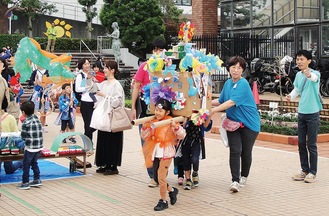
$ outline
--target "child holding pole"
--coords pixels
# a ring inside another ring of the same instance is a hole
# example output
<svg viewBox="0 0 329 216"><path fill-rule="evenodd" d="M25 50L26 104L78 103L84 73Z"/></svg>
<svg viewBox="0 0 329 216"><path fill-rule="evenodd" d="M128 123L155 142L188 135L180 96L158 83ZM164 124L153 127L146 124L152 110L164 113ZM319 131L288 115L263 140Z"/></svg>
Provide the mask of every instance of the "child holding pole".
<svg viewBox="0 0 329 216"><path fill-rule="evenodd" d="M158 203L154 208L155 211L161 211L168 208L168 202L166 198L166 192L169 192L170 201L171 205L175 204L177 200L178 189L173 187L169 186L166 180L166 177L168 173L168 169L171 163L172 159L175 155L175 145L177 144L177 140L185 137L185 131L182 126L178 123L176 123L172 117L171 104L168 100L164 99L159 99L155 105L155 118L147 123L144 123L141 132L141 137L145 140L145 144L143 146L143 151L145 159L146 167L153 167L154 175L154 180L159 184L160 190L160 199Z"/></svg>

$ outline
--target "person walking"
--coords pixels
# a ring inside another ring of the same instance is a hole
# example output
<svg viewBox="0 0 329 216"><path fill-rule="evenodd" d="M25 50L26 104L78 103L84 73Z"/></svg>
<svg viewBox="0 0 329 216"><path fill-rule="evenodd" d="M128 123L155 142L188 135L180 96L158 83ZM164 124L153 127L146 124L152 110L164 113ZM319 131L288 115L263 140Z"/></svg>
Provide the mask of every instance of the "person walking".
<svg viewBox="0 0 329 216"><path fill-rule="evenodd" d="M143 87L149 84L150 82L150 76L146 68L147 66L147 62L145 61L146 62L139 61L140 66L136 74L135 75L132 88L133 88L132 93L132 119L141 118L149 116L148 109L147 105L143 99L144 93ZM153 53L158 54L162 52L166 45L164 41L160 40L154 40L153 43ZM152 167L151 167L147 169L147 170L150 180L148 183L148 187L153 187L151 188L157 187L158 184L154 181L153 176L153 171ZM143 147L144 142L143 138L142 140L141 138L141 144ZM139 132L141 129L142 125L139 125Z"/></svg>
<svg viewBox="0 0 329 216"><path fill-rule="evenodd" d="M232 77L225 82L219 98L212 101L212 105L215 106L210 113L210 117L206 122L217 112L221 112L225 110L228 119L237 123L240 125L235 131L227 131L227 135L230 152L229 161L232 178L232 182L229 187L229 191L236 192L240 191L240 186L244 186L246 185L250 170L252 161L252 150L256 139L260 130L260 117L251 89L247 80L241 76L246 67L246 63L245 59L239 56L233 56L228 62L227 69Z"/></svg>
<svg viewBox="0 0 329 216"><path fill-rule="evenodd" d="M154 123L165 120L172 119L172 105L168 100L164 99L159 99L155 105L155 119L149 122L143 124L143 127L141 131L141 137L145 140L145 144L143 146L143 152L144 154L146 167L153 167L154 179L159 184L160 194L160 198L157 205L154 208L155 211L160 211L164 210L168 208L168 204L166 192L168 192L169 197L171 205L175 204L177 200L178 189L169 185L166 180L168 172L172 159L176 155L175 147L177 143L177 140L183 139L186 135L185 131L181 125L171 120L170 124L166 125L156 128L151 128L151 125Z"/></svg>
<svg viewBox="0 0 329 216"><path fill-rule="evenodd" d="M320 74L318 71L308 68L312 61L312 54L306 50L299 50L296 54L296 62L300 71L297 73L294 82L294 89L290 94L286 96L287 101L289 102L295 99L300 94L300 100L298 106L298 144L299 156L301 168L300 172L292 176L292 179L298 181L303 181L307 183L312 183L316 181L318 156L317 145L317 139L320 120L319 116L322 109L321 97L319 93Z"/></svg>
<svg viewBox="0 0 329 216"><path fill-rule="evenodd" d="M46 49L46 51L50 52L49 51L53 53L54 51L56 40L57 34L57 30L55 26L55 23L53 23L52 22L51 27L48 28L46 34L47 32L48 37L48 41Z"/></svg>

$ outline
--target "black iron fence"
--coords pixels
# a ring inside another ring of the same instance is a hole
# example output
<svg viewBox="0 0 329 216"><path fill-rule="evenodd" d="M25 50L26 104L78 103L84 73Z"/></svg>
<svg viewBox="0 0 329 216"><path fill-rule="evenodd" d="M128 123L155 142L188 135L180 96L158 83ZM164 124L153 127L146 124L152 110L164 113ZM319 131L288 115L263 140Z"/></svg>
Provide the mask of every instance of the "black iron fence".
<svg viewBox="0 0 329 216"><path fill-rule="evenodd" d="M269 37L255 35L237 34L233 36L223 34L221 35L208 35L194 36L191 42L194 43L197 49L206 48L207 53L212 53L218 55L224 61L231 57L235 55L239 55L245 58L247 62L251 62L255 58L260 58L270 60L277 56L283 56L287 55L294 56L294 38L285 36L278 38L273 39L273 40Z"/></svg>

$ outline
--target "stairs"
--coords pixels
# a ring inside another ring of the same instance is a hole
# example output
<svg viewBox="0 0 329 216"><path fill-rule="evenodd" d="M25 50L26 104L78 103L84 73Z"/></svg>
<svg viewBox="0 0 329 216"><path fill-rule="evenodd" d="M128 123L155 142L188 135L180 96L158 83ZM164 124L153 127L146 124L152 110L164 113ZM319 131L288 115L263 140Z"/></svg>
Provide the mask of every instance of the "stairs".
<svg viewBox="0 0 329 216"><path fill-rule="evenodd" d="M71 52L72 58L70 66L71 71L75 71L76 66L79 60L79 59L86 58L90 61L91 67L95 62L96 60L92 54L88 52L89 53L83 52L84 53L76 52ZM131 66L126 66L125 64L121 63L120 62L119 67L120 72L117 76L117 80L129 79L133 77L137 71ZM24 89L24 93L21 97L21 102L27 101L33 92L33 87L29 87L26 81L22 85ZM115 59L113 55L106 55L102 54L103 59L106 60L113 60ZM68 53L69 52L57 52L56 55L60 56L60 55ZM95 54L96 57L98 57L98 54Z"/></svg>

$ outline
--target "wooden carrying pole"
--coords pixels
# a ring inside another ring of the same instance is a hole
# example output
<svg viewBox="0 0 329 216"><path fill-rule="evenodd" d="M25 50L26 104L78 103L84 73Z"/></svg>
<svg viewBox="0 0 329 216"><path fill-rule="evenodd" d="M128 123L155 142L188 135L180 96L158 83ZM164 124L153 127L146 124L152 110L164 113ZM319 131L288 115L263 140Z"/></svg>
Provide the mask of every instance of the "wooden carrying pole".
<svg viewBox="0 0 329 216"><path fill-rule="evenodd" d="M153 123L151 126L152 129L160 127L171 123L171 121L178 122L182 122L184 121L184 117L182 116L178 116L180 117L176 117L169 119Z"/></svg>
<svg viewBox="0 0 329 216"><path fill-rule="evenodd" d="M136 119L132 121L131 122L132 125L137 125L145 123L150 121L154 119L155 119L155 115L151 116L138 119Z"/></svg>

